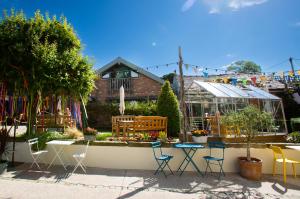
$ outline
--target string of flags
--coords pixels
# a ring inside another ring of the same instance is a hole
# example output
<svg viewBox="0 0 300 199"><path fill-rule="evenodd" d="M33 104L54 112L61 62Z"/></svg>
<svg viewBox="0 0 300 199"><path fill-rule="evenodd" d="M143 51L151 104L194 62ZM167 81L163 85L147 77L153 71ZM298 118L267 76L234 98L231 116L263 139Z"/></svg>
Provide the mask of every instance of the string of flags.
<svg viewBox="0 0 300 199"><path fill-rule="evenodd" d="M214 75L219 72L219 75L229 75L233 77L229 78L225 77L224 76L223 81L225 83L231 82L230 83L235 85L239 82L243 83L241 84L246 84L247 81L251 81L255 85L259 79L259 82L265 82L268 80L272 79L278 81L289 82L296 81L300 81L300 70L295 70L295 74L291 71L285 71L271 72L259 74L252 74L253 76L248 79L248 80L244 78L240 79L239 79L235 77L241 75L245 75L246 74L230 71L228 71L223 68L212 68L204 66L196 65L187 63L183 63L183 67L184 66L186 70L192 69L194 73L204 77L204 78L208 78L210 75ZM167 67L169 66L178 65L178 62L171 62L167 64L156 65L144 67L144 69L149 70L153 68ZM293 59L296 60L298 59Z"/></svg>

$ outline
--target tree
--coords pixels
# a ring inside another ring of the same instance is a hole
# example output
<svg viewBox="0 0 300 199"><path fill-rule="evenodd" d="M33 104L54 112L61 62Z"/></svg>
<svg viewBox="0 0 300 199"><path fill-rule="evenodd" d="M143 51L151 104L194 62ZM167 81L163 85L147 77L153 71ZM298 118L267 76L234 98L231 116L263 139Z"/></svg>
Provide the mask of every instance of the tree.
<svg viewBox="0 0 300 199"><path fill-rule="evenodd" d="M169 81L165 81L164 85L162 87L161 92L158 98L157 109L159 115L162 116L168 117L168 135L172 136L173 137L177 137L180 130L180 119L179 104L176 96L173 92Z"/></svg>
<svg viewBox="0 0 300 199"><path fill-rule="evenodd" d="M242 73L260 73L261 71L261 67L255 63L251 61L236 61L228 66L227 69L228 71L232 71Z"/></svg>
<svg viewBox="0 0 300 199"><path fill-rule="evenodd" d="M243 138L245 138L245 142L247 143L247 161L251 161L250 149L250 145L254 138L258 135L259 131L261 131L265 130L270 131L274 126L274 120L271 113L259 110L258 108L252 105L249 105L242 110L237 112L230 112L221 118L221 122L223 125L230 126L234 127L234 128L239 130Z"/></svg>
<svg viewBox="0 0 300 199"><path fill-rule="evenodd" d="M87 57L83 57L81 50L81 43L73 28L64 16L57 19L54 15L51 19L47 13L44 17L39 11L36 11L34 16L27 19L23 12L16 12L12 9L10 15L4 12L4 17L0 22L0 82L5 83L8 90L24 95L28 97L28 130L30 134L38 107L43 96L54 95L52 94L63 96L67 95L79 100L81 96L86 99L93 89L95 75L92 66Z"/></svg>
<svg viewBox="0 0 300 199"><path fill-rule="evenodd" d="M172 72L174 73L168 73L170 74L163 75L162 79L166 81L167 79L172 85L173 83L174 77L176 77L176 73Z"/></svg>

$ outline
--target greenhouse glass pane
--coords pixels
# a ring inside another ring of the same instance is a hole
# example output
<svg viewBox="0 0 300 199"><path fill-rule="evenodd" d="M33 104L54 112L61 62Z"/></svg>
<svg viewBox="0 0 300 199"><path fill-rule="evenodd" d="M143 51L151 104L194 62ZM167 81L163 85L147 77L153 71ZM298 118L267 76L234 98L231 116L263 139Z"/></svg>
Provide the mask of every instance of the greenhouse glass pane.
<svg viewBox="0 0 300 199"><path fill-rule="evenodd" d="M251 96L248 95L247 92L245 92L237 87L229 84L223 84L223 86L229 89L233 92L237 93L240 97L241 98L248 98L250 97L251 99Z"/></svg>
<svg viewBox="0 0 300 199"><path fill-rule="evenodd" d="M196 81L195 82L200 86L214 95L214 96L219 97L230 97L230 96L214 87L214 86L211 85L211 83Z"/></svg>
<svg viewBox="0 0 300 199"><path fill-rule="evenodd" d="M250 85L246 87L248 88L255 92L260 94L260 95L264 96L264 99L272 99L277 100L275 99L279 100L281 98L278 98L278 97L271 94L263 90L257 88L253 86Z"/></svg>

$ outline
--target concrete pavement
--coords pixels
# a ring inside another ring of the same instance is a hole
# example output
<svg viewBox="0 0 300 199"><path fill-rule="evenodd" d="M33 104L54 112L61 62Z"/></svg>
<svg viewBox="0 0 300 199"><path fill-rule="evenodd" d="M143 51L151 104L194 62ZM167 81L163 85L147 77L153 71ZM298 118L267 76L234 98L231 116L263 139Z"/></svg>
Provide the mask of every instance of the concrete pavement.
<svg viewBox="0 0 300 199"><path fill-rule="evenodd" d="M186 172L181 177L177 175L166 178L162 175L155 176L152 171L122 170L116 170L96 168L88 168L86 175L79 170L70 176L71 168L66 172L61 166L55 166L49 170L45 170L41 171L34 169L28 169L29 164L23 164L0 175L0 198L82 198L141 198L145 199L150 198L178 198L182 199L187 198L300 198L300 179L289 176L287 185L283 184L281 176L273 177L269 175L264 175L262 181L258 182L249 181L240 177L238 174L228 173L219 180L214 176L209 175L206 177L202 177L193 172Z"/></svg>

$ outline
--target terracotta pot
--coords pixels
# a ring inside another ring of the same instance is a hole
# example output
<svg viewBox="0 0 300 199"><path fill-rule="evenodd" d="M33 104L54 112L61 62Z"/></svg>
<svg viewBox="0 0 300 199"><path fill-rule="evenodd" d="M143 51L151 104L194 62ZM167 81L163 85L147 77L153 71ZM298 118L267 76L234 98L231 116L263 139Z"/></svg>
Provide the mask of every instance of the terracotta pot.
<svg viewBox="0 0 300 199"><path fill-rule="evenodd" d="M259 180L261 179L262 171L262 160L255 158L251 158L251 161L247 161L247 158L245 157L238 157L240 169L240 174L241 176L246 178L250 180Z"/></svg>

